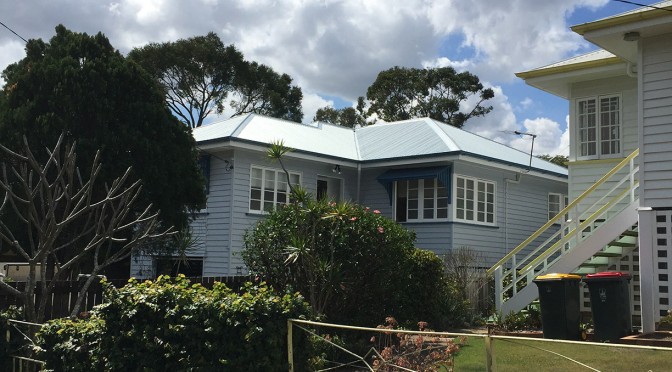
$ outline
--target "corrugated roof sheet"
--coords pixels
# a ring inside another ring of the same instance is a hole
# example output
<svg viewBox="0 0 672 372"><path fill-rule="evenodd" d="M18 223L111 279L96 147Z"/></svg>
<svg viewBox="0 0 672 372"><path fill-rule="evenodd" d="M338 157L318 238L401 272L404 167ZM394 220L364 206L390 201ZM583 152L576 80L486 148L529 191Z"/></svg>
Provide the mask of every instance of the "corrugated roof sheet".
<svg viewBox="0 0 672 372"><path fill-rule="evenodd" d="M572 65L601 60L616 57L615 55L605 50L598 50L574 57L561 61L548 65L536 68L528 71L544 70L547 69L551 69L559 67Z"/></svg>
<svg viewBox="0 0 672 372"><path fill-rule="evenodd" d="M466 154L527 168L529 164L529 154L477 135L431 119L426 118L387 123L381 123L356 129L320 123L314 124L302 124L253 114L249 114L200 127L193 130L194 139L200 144L221 140L238 140L266 145L282 139L286 145L299 151L356 161L377 161L451 153L456 154ZM563 175L567 174L567 169L534 157L531 165L538 170Z"/></svg>
<svg viewBox="0 0 672 372"><path fill-rule="evenodd" d="M460 150L456 145L437 133L436 128L425 120L417 119L399 122L387 123L381 123L361 128L356 131L360 154L360 160L366 161L435 154L456 151Z"/></svg>

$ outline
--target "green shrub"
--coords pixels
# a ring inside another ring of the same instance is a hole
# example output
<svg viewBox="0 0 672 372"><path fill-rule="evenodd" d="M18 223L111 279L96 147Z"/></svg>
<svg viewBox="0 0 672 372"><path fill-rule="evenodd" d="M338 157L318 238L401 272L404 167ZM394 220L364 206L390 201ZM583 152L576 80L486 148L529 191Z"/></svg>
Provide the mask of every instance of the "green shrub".
<svg viewBox="0 0 672 372"><path fill-rule="evenodd" d="M153 282L139 283L133 280L121 290L107 285L105 295L109 302L96 308L88 319L52 321L41 330L39 340L48 369L57 370L88 371L102 370L109 371L166 370L187 371L232 370L260 371L287 370L287 318L306 318L310 310L299 294L278 295L264 284L254 285L249 283L244 287L242 295L235 294L223 284L216 284L211 291L197 284L192 285L182 277L174 278L162 277ZM295 337L295 361L299 369L309 358L308 338L299 333Z"/></svg>
<svg viewBox="0 0 672 372"><path fill-rule="evenodd" d="M316 314L324 315L329 322L369 326L374 326L383 318L393 314L403 324L414 324L421 319L437 327L450 323L448 311L456 306L461 308L462 300L458 304L448 303L454 299L451 287L446 283L442 261L431 252L417 250L414 246L415 234L397 223L381 215L378 211L352 204L305 200L301 203L288 204L272 211L251 230L246 231L242 256L248 268L277 288L290 287L305 295Z"/></svg>

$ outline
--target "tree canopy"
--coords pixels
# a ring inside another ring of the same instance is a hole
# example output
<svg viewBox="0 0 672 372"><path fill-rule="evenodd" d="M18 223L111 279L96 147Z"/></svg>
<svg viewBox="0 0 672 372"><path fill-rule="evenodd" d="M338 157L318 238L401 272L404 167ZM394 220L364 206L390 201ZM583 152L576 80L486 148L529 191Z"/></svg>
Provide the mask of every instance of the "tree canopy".
<svg viewBox="0 0 672 372"><path fill-rule="evenodd" d="M357 125L363 126L366 125L366 119L364 109L364 100L361 96L358 101L358 108L349 107L338 109L331 107L327 107L319 108L314 116L313 121L319 121L331 124L344 126L353 128Z"/></svg>
<svg viewBox="0 0 672 372"><path fill-rule="evenodd" d="M569 160L567 156L561 155L557 155L543 154L545 155L540 155L538 156L539 158L564 167L567 168L567 164Z"/></svg>
<svg viewBox="0 0 672 372"><path fill-rule="evenodd" d="M26 57L6 68L2 74L7 83L0 95L0 135L3 145L16 151L25 136L31 149L50 148L64 132L66 144L78 141L78 165L84 175L91 169L97 150L101 151L100 160L102 166L98 178L102 184L108 184L132 166L130 178L142 180L143 189L135 206L141 210L151 203L160 211L162 225L180 228L186 225L189 211L202 207L205 200L202 177L196 165L195 143L188 128L177 120L166 107L162 91L148 73L115 50L103 34L90 35L70 31L60 24L50 41L30 40L26 46ZM45 156L37 161L47 160Z"/></svg>
<svg viewBox="0 0 672 372"><path fill-rule="evenodd" d="M173 113L183 122L193 128L201 126L206 118L212 113L238 115L252 112L294 121L301 122L303 115L301 109L302 93L300 88L293 86L291 77L286 74L278 74L268 66L244 60L242 53L232 45L226 46L216 34L212 32L206 35L162 43L152 43L140 48L136 48L129 53L129 58L141 65L163 88L167 104Z"/></svg>
<svg viewBox="0 0 672 372"><path fill-rule="evenodd" d="M395 121L421 117L428 117L461 128L467 120L473 117L485 115L492 110L492 106L482 106L485 101L494 97L493 89L485 89L477 76L467 72L458 73L451 67L424 69L395 67L379 73L375 81L367 90L367 98L370 103L368 115L376 114L378 118L387 121ZM462 111L462 105L467 103L472 97L476 97L477 101L469 111Z"/></svg>
<svg viewBox="0 0 672 372"><path fill-rule="evenodd" d="M483 105L486 101L494 97L494 91L489 88L484 88L477 76L465 71L458 74L452 67L445 67L425 69L394 67L379 73L376 79L367 90L366 98L369 108L365 108L364 96L358 99L358 109L335 109L328 107L318 110L315 119L350 127L353 120L365 123L367 118L380 119L386 121L396 121L427 117L461 128L468 119L485 115L492 110L492 106Z"/></svg>

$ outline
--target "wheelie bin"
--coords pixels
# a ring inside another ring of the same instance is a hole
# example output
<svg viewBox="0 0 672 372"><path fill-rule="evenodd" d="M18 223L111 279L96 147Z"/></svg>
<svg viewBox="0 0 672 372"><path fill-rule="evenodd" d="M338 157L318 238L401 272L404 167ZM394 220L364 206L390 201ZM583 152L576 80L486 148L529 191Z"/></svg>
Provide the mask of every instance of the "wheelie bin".
<svg viewBox="0 0 672 372"><path fill-rule="evenodd" d="M580 323L580 293L579 288L581 277L577 275L556 273L538 276L534 281L538 288L542 322L542 326L544 338L572 340L580 340L581 336Z"/></svg>
<svg viewBox="0 0 672 372"><path fill-rule="evenodd" d="M627 273L612 271L598 273L586 275L584 281L588 286L590 294L591 311L594 323L595 339L599 341L618 342L620 338L631 335L632 323L629 285L630 275Z"/></svg>

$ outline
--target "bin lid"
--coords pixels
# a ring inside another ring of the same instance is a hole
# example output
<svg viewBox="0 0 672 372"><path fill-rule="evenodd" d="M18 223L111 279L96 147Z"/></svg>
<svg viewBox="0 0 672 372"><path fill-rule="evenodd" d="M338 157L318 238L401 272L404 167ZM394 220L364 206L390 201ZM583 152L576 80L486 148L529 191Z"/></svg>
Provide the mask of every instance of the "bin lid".
<svg viewBox="0 0 672 372"><path fill-rule="evenodd" d="M631 278L629 273L620 272L616 271L604 271L606 272L602 272L591 274L586 275L587 280L588 279L613 278L617 279L620 278L627 279Z"/></svg>
<svg viewBox="0 0 672 372"><path fill-rule="evenodd" d="M541 275L535 278L535 280L580 280L582 276L572 274L560 273L551 273L549 274Z"/></svg>

